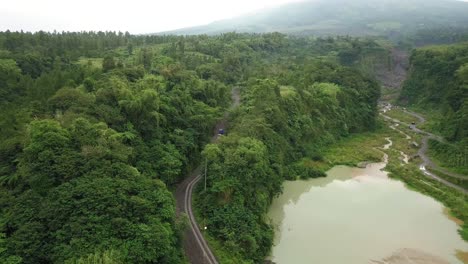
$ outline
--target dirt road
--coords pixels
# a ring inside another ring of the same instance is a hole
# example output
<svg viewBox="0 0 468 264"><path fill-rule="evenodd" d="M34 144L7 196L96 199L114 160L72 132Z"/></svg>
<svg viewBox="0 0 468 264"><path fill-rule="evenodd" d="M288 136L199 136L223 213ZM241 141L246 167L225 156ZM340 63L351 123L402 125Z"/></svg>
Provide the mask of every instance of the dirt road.
<svg viewBox="0 0 468 264"><path fill-rule="evenodd" d="M423 161L426 167L430 167L444 174L453 178L463 179L467 179L468 177L468 176L460 174L455 173L447 170L446 169L439 166L433 162L432 161L427 155L428 145L428 141L429 139L433 139L438 141L442 143L448 144L442 137L426 132L422 131L427 135L423 139L422 146L418 153ZM426 121L425 118L417 113L406 110L405 111L406 113L415 117L419 120L418 124L422 124Z"/></svg>
<svg viewBox="0 0 468 264"><path fill-rule="evenodd" d="M209 247L200 230L200 226L196 221L192 207L192 197L193 189L198 182L202 179L202 165L200 165L178 186L175 193L177 213L179 217L183 214L186 214L188 219L189 225L184 234L183 244L185 253L190 263L195 264L219 264L216 258ZM211 140L211 143L215 143L218 138L218 132L220 128L225 129L226 128L229 115L229 111L227 111L222 119L215 126ZM240 103L240 93L239 88L233 88L231 96L232 100L231 110L237 107Z"/></svg>
<svg viewBox="0 0 468 264"><path fill-rule="evenodd" d="M445 169L438 166L427 156L428 146L428 140L433 139L438 141L442 143L446 143L442 137L438 136L420 129L415 126L411 126L413 131L420 134L425 135L422 140L420 149L418 150L418 154L422 161L420 165L420 169L426 176L436 180L447 186L451 187L460 191L468 195L468 190L465 189L442 178L431 171L427 170L428 167L445 174L446 175L455 178L464 179L468 178L468 176L466 176L448 171ZM424 117L414 112L409 111L405 110L405 114L406 113L418 119L418 126L426 121ZM383 113L380 114L386 119L399 124L410 127L410 124L392 118L388 116Z"/></svg>

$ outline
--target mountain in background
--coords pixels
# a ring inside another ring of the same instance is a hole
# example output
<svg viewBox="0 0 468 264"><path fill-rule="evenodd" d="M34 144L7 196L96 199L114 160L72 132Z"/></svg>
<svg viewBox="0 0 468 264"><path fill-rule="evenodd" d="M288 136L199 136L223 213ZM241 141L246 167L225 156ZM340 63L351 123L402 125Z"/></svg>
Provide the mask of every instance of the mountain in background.
<svg viewBox="0 0 468 264"><path fill-rule="evenodd" d="M181 29L159 33L160 34L177 34L182 35L205 34L216 34L235 31L252 33L279 32L297 35L351 35L355 36L368 35L391 35L431 28L450 27L468 27L468 3L454 0L332 0L313 0L288 4L278 7L264 10L234 18L214 22L207 25Z"/></svg>

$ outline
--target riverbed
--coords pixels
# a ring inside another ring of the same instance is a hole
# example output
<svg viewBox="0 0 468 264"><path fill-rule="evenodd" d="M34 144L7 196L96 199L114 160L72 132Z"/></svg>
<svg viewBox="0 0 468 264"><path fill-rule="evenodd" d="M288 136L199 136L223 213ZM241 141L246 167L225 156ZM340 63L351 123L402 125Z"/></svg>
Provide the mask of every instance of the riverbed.
<svg viewBox="0 0 468 264"><path fill-rule="evenodd" d="M329 264L402 263L427 263L442 264L448 263L463 264L456 256L457 253L468 251L468 244L460 238L457 222L448 217L444 206L432 198L406 188L402 182L389 179L386 172L382 171L386 164L382 162L368 164L366 168L357 168L345 166L336 166L327 172L327 177L302 181L285 182L283 194L274 200L269 213L272 223L276 227L274 244L270 260L278 264L312 263Z"/></svg>

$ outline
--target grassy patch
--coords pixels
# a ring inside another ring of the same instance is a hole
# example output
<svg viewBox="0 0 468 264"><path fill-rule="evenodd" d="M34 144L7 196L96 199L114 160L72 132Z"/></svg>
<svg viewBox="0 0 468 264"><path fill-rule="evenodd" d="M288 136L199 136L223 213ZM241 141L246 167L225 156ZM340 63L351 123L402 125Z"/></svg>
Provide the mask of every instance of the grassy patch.
<svg viewBox="0 0 468 264"><path fill-rule="evenodd" d="M185 56L190 56L197 57L204 60L209 61L217 62L218 63L222 61L218 58L199 52L191 51L187 51L183 54L185 54Z"/></svg>
<svg viewBox="0 0 468 264"><path fill-rule="evenodd" d="M80 65L84 66L89 65L92 67L100 69L102 68L103 58L94 58L82 57L76 62Z"/></svg>
<svg viewBox="0 0 468 264"><path fill-rule="evenodd" d="M381 147L388 142L385 139L385 137L391 137L392 132L385 128L381 128L373 132L364 133L360 134L352 135L335 144L324 151L324 159L330 166L339 165L348 165L355 166L359 163L365 161L377 162L382 160L382 153L375 149Z"/></svg>
<svg viewBox="0 0 468 264"><path fill-rule="evenodd" d="M297 93L294 87L290 86L280 86L280 93L282 97L285 97L291 95L295 95Z"/></svg>
<svg viewBox="0 0 468 264"><path fill-rule="evenodd" d="M337 85L332 83L317 83L319 84L314 84L314 88L318 90L324 94L328 95L334 98L336 98L336 94L340 91L341 88Z"/></svg>
<svg viewBox="0 0 468 264"><path fill-rule="evenodd" d="M388 116L398 120L409 124L413 122L418 123L418 119L406 113L400 108L392 108L391 110L385 113Z"/></svg>

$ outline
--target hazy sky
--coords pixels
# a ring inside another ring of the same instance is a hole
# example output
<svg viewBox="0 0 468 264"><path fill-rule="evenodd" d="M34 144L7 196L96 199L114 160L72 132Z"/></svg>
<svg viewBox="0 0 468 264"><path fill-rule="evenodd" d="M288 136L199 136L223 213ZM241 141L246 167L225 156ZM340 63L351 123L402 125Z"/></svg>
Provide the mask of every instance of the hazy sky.
<svg viewBox="0 0 468 264"><path fill-rule="evenodd" d="M149 33L204 24L217 20L231 17L256 10L299 0L128 0L124 1L120 0L5 0L1 2L0 15L0 31L9 30L14 31L18 30L31 31L45 30L50 31L56 30L61 31L101 30L128 31L135 34L142 33Z"/></svg>

